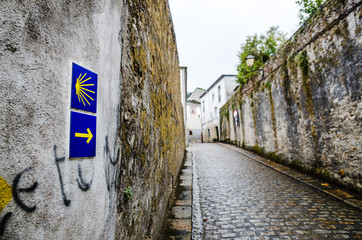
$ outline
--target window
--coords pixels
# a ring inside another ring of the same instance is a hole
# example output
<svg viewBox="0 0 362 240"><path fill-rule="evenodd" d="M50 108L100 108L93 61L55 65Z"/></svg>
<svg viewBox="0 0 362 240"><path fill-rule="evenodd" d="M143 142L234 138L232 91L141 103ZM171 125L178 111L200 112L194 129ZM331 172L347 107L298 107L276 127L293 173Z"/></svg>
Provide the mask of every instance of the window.
<svg viewBox="0 0 362 240"><path fill-rule="evenodd" d="M205 112L205 101L202 101L203 112Z"/></svg>
<svg viewBox="0 0 362 240"><path fill-rule="evenodd" d="M218 101L221 102L221 86L218 86Z"/></svg>
<svg viewBox="0 0 362 240"><path fill-rule="evenodd" d="M210 137L210 129L208 129L208 137Z"/></svg>
<svg viewBox="0 0 362 240"><path fill-rule="evenodd" d="M214 94L212 94L212 104L214 101Z"/></svg>
<svg viewBox="0 0 362 240"><path fill-rule="evenodd" d="M193 135L191 130L190 132L189 130L189 134L190 136Z"/></svg>

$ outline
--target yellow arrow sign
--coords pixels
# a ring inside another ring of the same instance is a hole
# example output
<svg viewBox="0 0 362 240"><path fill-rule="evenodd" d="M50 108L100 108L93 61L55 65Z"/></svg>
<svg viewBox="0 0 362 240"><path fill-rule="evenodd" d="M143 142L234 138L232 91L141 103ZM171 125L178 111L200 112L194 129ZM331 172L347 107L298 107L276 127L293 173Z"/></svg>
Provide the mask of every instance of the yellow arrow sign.
<svg viewBox="0 0 362 240"><path fill-rule="evenodd" d="M87 139L87 143L88 145L91 140L93 136L89 128L87 128L87 132L89 133L75 133L75 137L89 138Z"/></svg>

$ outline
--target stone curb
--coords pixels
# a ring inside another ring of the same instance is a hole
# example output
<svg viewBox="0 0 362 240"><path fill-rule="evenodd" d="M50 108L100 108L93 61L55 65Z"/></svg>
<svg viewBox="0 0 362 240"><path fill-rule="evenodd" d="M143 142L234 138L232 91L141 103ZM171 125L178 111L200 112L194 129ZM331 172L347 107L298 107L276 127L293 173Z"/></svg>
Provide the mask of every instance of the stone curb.
<svg viewBox="0 0 362 240"><path fill-rule="evenodd" d="M357 209L362 210L362 203L361 196L355 193L348 191L333 184L327 183L310 175L301 172L284 165L280 164L259 156L254 153L232 145L223 143L217 143L220 145L240 153L245 156L277 171L285 175L303 183L334 198L343 202L348 205Z"/></svg>
<svg viewBox="0 0 362 240"><path fill-rule="evenodd" d="M164 237L163 239L178 240L191 240L192 222L192 162L191 149L187 148L187 153L185 161L182 166L179 174L178 179L176 190L173 196L173 202L171 210L171 214L167 220L167 226Z"/></svg>

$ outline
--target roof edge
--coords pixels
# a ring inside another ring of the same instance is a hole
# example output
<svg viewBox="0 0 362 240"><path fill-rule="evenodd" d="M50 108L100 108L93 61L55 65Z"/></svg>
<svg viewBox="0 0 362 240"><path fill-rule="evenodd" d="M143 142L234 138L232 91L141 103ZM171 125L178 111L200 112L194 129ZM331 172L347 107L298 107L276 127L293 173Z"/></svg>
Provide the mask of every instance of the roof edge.
<svg viewBox="0 0 362 240"><path fill-rule="evenodd" d="M208 89L199 97L201 98L209 92L209 90L211 90L219 81L225 77L235 77L238 75L230 74L225 74L221 75Z"/></svg>

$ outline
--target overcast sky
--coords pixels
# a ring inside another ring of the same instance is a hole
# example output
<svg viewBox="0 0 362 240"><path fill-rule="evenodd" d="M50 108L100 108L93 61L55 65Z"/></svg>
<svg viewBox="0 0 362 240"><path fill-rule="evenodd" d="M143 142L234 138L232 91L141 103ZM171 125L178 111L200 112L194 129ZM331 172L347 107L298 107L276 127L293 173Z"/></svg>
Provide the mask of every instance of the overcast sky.
<svg viewBox="0 0 362 240"><path fill-rule="evenodd" d="M188 91L193 91L197 86L206 89L223 74L236 74L236 67L239 63L237 55L240 50L240 46L248 35L263 34L272 26L280 26L281 30L287 33L289 38L298 28L298 15L299 7L294 0L224 0L220 1L212 0L169 0L170 7L176 35L180 65L188 67L188 80L187 85Z"/></svg>

